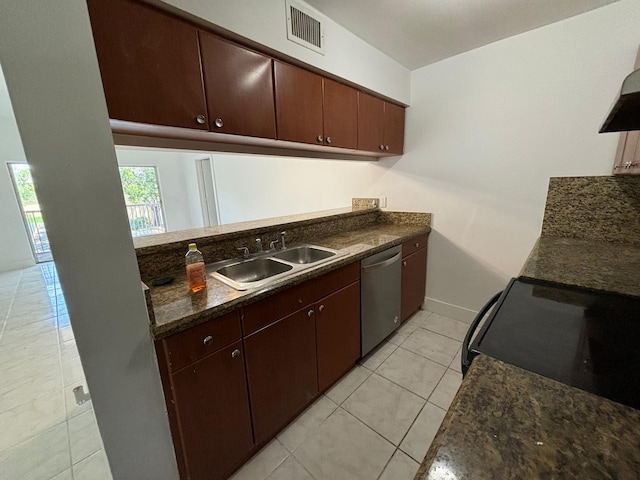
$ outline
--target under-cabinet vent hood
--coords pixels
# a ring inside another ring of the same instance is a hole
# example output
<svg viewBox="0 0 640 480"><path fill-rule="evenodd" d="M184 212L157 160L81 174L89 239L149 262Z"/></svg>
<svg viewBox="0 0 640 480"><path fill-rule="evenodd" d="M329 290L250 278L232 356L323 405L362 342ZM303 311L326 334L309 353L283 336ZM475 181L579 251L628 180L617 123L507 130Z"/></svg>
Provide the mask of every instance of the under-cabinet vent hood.
<svg viewBox="0 0 640 480"><path fill-rule="evenodd" d="M609 132L615 132L635 130L640 130L640 68L626 77L622 85L619 97L616 101L603 125L600 130L600 133Z"/></svg>

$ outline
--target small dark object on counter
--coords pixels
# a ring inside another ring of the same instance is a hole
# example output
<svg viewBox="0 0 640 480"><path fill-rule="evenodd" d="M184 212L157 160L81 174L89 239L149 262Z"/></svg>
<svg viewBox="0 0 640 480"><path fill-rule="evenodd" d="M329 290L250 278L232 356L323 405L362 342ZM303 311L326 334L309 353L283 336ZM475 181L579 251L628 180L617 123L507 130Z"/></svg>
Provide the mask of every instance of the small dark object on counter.
<svg viewBox="0 0 640 480"><path fill-rule="evenodd" d="M162 277L152 280L152 285L156 287L172 283L174 281L174 277L170 276L166 276L168 277Z"/></svg>

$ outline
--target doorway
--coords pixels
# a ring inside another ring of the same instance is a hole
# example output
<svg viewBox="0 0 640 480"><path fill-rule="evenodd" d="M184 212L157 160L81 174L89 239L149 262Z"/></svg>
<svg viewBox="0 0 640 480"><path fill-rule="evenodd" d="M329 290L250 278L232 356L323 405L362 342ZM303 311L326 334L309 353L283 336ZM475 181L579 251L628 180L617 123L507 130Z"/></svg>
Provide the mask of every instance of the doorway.
<svg viewBox="0 0 640 480"><path fill-rule="evenodd" d="M48 238L41 211L34 187L29 165L25 163L16 163L8 163L9 171L13 186L17 197L26 231L34 257L37 263L41 263L51 261L52 257Z"/></svg>

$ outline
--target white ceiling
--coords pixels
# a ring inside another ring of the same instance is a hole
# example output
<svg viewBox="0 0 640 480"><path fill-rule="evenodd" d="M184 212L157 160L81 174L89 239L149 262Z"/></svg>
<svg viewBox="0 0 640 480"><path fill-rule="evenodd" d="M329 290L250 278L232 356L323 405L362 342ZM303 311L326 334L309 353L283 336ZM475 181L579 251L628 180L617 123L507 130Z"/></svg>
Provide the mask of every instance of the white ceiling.
<svg viewBox="0 0 640 480"><path fill-rule="evenodd" d="M304 0L309 4L368 43L411 70L436 62L445 58L579 14L614 2L619 0L372 0Z"/></svg>

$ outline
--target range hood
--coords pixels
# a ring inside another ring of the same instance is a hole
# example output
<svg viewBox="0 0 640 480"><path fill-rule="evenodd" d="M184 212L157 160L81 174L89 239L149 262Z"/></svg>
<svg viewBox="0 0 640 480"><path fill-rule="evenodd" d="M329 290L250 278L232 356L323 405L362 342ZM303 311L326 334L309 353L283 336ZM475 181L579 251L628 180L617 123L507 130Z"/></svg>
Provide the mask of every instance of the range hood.
<svg viewBox="0 0 640 480"><path fill-rule="evenodd" d="M601 128L599 133L610 132L617 132L635 130L640 130L640 68L626 77L623 83L619 97L613 106L607 118Z"/></svg>

